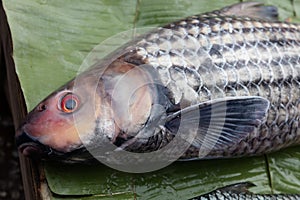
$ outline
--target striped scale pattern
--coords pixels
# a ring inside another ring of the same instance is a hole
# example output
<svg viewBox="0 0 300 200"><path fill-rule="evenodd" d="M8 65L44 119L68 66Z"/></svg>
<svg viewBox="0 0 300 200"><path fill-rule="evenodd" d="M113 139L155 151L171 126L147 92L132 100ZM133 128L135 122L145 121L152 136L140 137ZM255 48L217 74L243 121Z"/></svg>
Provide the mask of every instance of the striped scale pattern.
<svg viewBox="0 0 300 200"><path fill-rule="evenodd" d="M300 198L300 196L298 195L284 195L280 194L274 195L262 195L247 193L236 193L228 191L220 191L218 190L202 196L200 196L189 200L228 200L226 199L235 200L239 200L244 199L244 200L248 199L257 200L296 200Z"/></svg>
<svg viewBox="0 0 300 200"><path fill-rule="evenodd" d="M171 24L152 32L139 40L134 48L132 57L140 57L143 63L149 64L157 70L162 84L169 89L172 103L184 106L227 96L261 96L267 98L270 102L270 107L266 121L258 130L235 146L228 147L224 149L214 149L208 157L227 157L258 154L277 150L289 145L300 143L300 130L299 126L300 110L300 26L295 24L257 20L245 17L222 16L217 13L210 13L187 18ZM197 149L190 150L182 157L193 157L198 155Z"/></svg>

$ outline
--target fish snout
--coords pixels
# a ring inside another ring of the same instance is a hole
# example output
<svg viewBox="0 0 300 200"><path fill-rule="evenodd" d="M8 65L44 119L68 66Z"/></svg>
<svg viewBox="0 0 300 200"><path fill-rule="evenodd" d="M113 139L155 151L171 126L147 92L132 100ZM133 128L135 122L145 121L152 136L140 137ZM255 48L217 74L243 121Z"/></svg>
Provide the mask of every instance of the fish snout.
<svg viewBox="0 0 300 200"><path fill-rule="evenodd" d="M58 151L54 149L49 146L45 145L40 142L35 138L26 133L24 130L20 129L16 131L16 143L19 153L23 154L25 156L35 160L45 159L46 160L59 160L63 162L70 163L79 163L83 162L87 159L88 160L93 160L93 158L89 153L84 147L81 147L71 152L66 153Z"/></svg>
<svg viewBox="0 0 300 200"><path fill-rule="evenodd" d="M25 156L30 157L36 158L40 157L45 153L45 149L46 149L36 138L26 133L26 128L25 128L28 124L34 112L30 112L26 118L17 130L15 134L15 141L19 152ZM41 103L35 108L35 112L40 113L41 113L47 109L46 105Z"/></svg>

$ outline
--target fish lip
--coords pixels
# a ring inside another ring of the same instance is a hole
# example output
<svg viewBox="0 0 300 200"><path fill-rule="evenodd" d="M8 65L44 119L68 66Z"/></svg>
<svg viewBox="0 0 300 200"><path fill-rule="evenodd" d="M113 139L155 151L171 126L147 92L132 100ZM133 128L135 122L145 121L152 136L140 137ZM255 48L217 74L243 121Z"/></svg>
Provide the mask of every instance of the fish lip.
<svg viewBox="0 0 300 200"><path fill-rule="evenodd" d="M58 151L48 146L41 143L35 138L27 134L26 132L22 131L23 132L19 132L18 136L16 138L16 144L18 148L18 151L25 156L30 158L40 160L38 159L47 160L54 160L63 162L68 163L81 163L86 161L79 156L77 155L83 153L88 153L87 149L83 147L81 147L71 152L64 152Z"/></svg>
<svg viewBox="0 0 300 200"><path fill-rule="evenodd" d="M20 153L21 152L24 156L29 157L41 157L43 153L43 152L39 145L35 143L31 142L26 143L22 144L18 147Z"/></svg>
<svg viewBox="0 0 300 200"><path fill-rule="evenodd" d="M51 152L50 148L46 146L39 142L36 138L32 137L25 132L24 131L16 137L16 144L18 148L19 152L28 157L36 158L40 158L45 156L46 155L50 152Z"/></svg>

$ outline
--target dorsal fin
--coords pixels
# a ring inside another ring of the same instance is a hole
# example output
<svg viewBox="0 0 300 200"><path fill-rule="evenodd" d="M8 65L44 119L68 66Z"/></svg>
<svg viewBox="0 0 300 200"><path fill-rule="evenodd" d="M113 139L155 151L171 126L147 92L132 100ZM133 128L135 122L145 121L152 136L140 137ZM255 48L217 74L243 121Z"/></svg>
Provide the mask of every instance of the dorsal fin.
<svg viewBox="0 0 300 200"><path fill-rule="evenodd" d="M227 15L242 16L247 17L256 18L264 20L277 21L278 19L278 11L277 7L264 5L263 3L257 2L241 2L243 3L238 3L224 8L218 11L216 11L217 13L223 15Z"/></svg>

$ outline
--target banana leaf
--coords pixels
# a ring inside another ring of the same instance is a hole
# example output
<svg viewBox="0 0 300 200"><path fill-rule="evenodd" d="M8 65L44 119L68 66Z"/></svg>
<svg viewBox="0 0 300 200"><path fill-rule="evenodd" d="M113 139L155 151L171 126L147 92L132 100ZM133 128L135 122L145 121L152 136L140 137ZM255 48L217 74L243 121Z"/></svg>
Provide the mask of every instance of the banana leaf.
<svg viewBox="0 0 300 200"><path fill-rule="evenodd" d="M234 0L226 1L212 0L208 1L200 0L170 0L166 1L156 0L151 1L141 0L116 1L102 0L50 0L3 0L4 5L12 33L14 45L14 56L17 74L19 78L28 111L49 94L63 84L74 77L82 69L82 64L93 48L100 44L107 49L107 53L122 43L114 39L106 39L125 31L131 38L139 28L148 27L155 27L187 16L217 9L238 2ZM176 162L165 168L154 172L139 174L133 174L117 171L101 164L93 165L69 165L53 162L46 162L40 163L41 169L45 174L47 194L40 194L44 196L49 196L53 199L186 199L203 194L220 187L235 183L249 181L257 185L249 190L255 193L298 193L300 186L300 147L294 147L268 155L248 158L181 162ZM277 6L282 20L288 19L295 22L300 21L300 1L291 1L285 0L269 1L261 1Z"/></svg>

